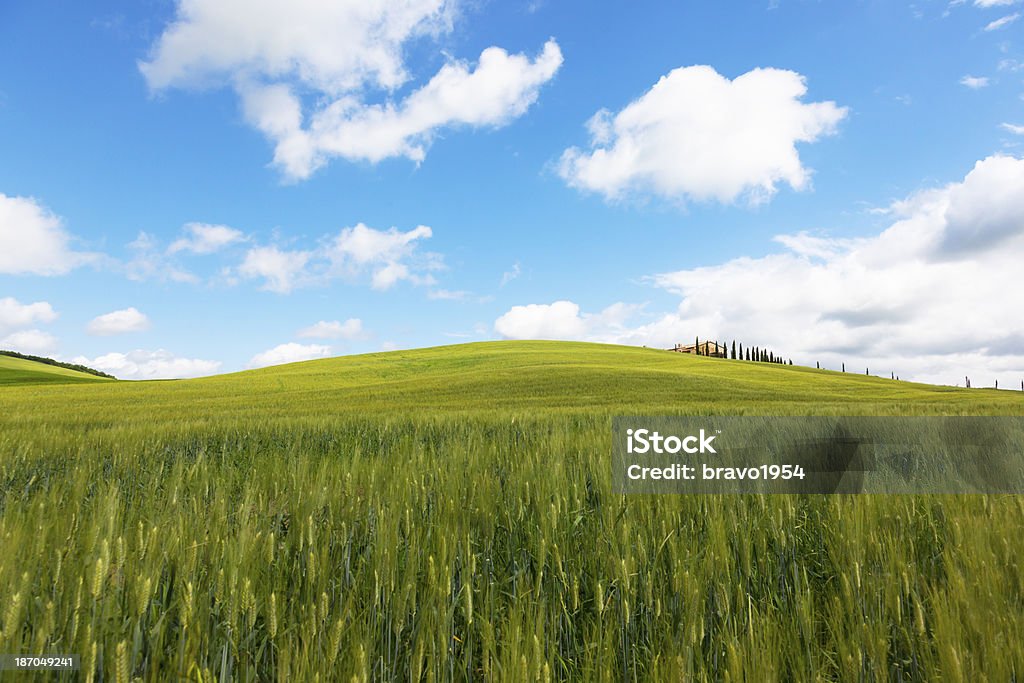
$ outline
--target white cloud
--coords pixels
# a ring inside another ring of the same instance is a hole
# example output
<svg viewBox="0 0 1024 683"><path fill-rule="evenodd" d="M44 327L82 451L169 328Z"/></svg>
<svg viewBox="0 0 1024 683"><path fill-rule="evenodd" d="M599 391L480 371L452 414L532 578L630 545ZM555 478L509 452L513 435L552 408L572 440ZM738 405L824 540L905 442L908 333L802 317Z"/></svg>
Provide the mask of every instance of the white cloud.
<svg viewBox="0 0 1024 683"><path fill-rule="evenodd" d="M888 376L892 370L906 379L955 384L968 374L975 386L1012 385L1024 379L1024 321L1015 312L1024 309L1024 289L1016 286L1024 253L1024 159L997 155L978 162L962 181L913 195L889 208L893 223L878 235L851 240L803 234L780 236L783 251L758 258L740 257L721 264L655 275L650 282L682 297L677 310L633 326L603 324L570 302L514 308L496 323L497 332L513 338L540 336L663 346L689 341L696 336L747 342L775 349L799 363L837 368L842 364Z"/></svg>
<svg viewBox="0 0 1024 683"><path fill-rule="evenodd" d="M145 232L140 232L135 240L127 245L129 250L133 255L124 265L124 270L128 279L135 281L156 280L195 284L199 282L199 278L194 274L182 269L164 253L155 237Z"/></svg>
<svg viewBox="0 0 1024 683"><path fill-rule="evenodd" d="M62 220L31 197L12 197L0 193L0 273L11 274L61 275L96 258L95 254L76 252L70 247L71 237L64 229Z"/></svg>
<svg viewBox="0 0 1024 683"><path fill-rule="evenodd" d="M150 60L139 65L152 89L231 84L239 95L246 119L275 143L274 161L289 179L305 179L332 157L373 161L400 155L420 162L437 131L448 126L500 126L523 114L536 99L539 88L553 77L563 61L557 43L549 41L535 60L491 46L482 52L475 68L452 58L424 85L397 101L393 95L410 79L403 60L403 49L412 40L451 31L456 2L440 0L404 0L389 2L306 0L286 4L269 0L180 0L176 19L153 45ZM387 92L383 103L367 103L368 92ZM313 102L305 107L302 96Z"/></svg>
<svg viewBox="0 0 1024 683"><path fill-rule="evenodd" d="M172 254L182 251L188 251L198 254L209 254L220 250L227 246L246 240L244 233L228 226L192 222L186 224L182 227L189 236L180 238L171 244L168 249L168 253Z"/></svg>
<svg viewBox="0 0 1024 683"><path fill-rule="evenodd" d="M357 318L350 318L343 322L337 321L320 321L313 325L299 330L297 334L298 338L339 339L356 339L365 335L362 321Z"/></svg>
<svg viewBox="0 0 1024 683"><path fill-rule="evenodd" d="M264 282L263 289L280 293L287 293L308 279L305 270L313 254L307 251L294 251L282 250L275 246L265 246L249 249L238 271L241 275L248 278L263 278Z"/></svg>
<svg viewBox="0 0 1024 683"><path fill-rule="evenodd" d="M513 264L512 269L503 273L499 286L503 287L512 281L518 278L521 274L521 267L519 261Z"/></svg>
<svg viewBox="0 0 1024 683"><path fill-rule="evenodd" d="M0 340L0 349L16 351L21 353L44 356L53 354L57 348L57 339L52 334L36 329L29 329L13 332Z"/></svg>
<svg viewBox="0 0 1024 683"><path fill-rule="evenodd" d="M974 6L983 8L987 8L1013 5L1020 1L1018 0L974 0Z"/></svg>
<svg viewBox="0 0 1024 683"><path fill-rule="evenodd" d="M53 322L58 316L50 304L43 301L26 304L22 304L12 297L0 298L0 333L10 330L28 326L38 323L46 323Z"/></svg>
<svg viewBox="0 0 1024 683"><path fill-rule="evenodd" d="M138 65L152 88L158 89L174 86L196 86L246 73L272 78L292 77L325 92L342 92L370 84L393 90L408 78L402 59L402 45L413 36L449 31L455 6L442 0L400 0L396 2L372 2L305 0L283 3L266 0L190 0L179 2L176 20L168 26L153 47L150 61Z"/></svg>
<svg viewBox="0 0 1024 683"><path fill-rule="evenodd" d="M87 332L92 335L101 336L107 336L133 332L146 331L150 326L150 322L147 316L133 307L117 310L94 318L87 326Z"/></svg>
<svg viewBox="0 0 1024 683"><path fill-rule="evenodd" d="M1001 29L1011 24L1019 19L1021 15L1020 13L1014 13L1002 17L989 23L984 27L984 31L992 31Z"/></svg>
<svg viewBox="0 0 1024 683"><path fill-rule="evenodd" d="M325 257L330 261L330 273L337 275L353 276L367 270L372 273L371 283L375 289L386 290L403 279L418 285L429 285L435 283L428 271L440 269L441 265L438 256L431 254L420 255L415 252L419 242L432 236L431 228L421 225L404 233L393 227L385 231L377 230L360 223L353 227L345 228L325 247Z"/></svg>
<svg viewBox="0 0 1024 683"><path fill-rule="evenodd" d="M1000 127L1007 131L1016 135L1024 135L1024 125L1016 125L1008 123L1002 123Z"/></svg>
<svg viewBox="0 0 1024 683"><path fill-rule="evenodd" d="M524 55L510 55L500 48L492 47L482 52L475 70L463 62L449 62L425 85L397 105L393 103L367 105L351 97L344 97L315 112L307 129L302 129L298 99L279 85L242 90L248 120L277 142L275 161L292 179L305 179L332 157L377 162L390 157L405 157L418 163L425 159L427 148L439 129L453 126L498 127L523 114L536 100L541 86L552 78L563 60L555 41L549 41L539 57L532 61Z"/></svg>
<svg viewBox="0 0 1024 683"><path fill-rule="evenodd" d="M264 289L281 293L287 293L300 286L325 283L334 278L356 279L368 274L372 288L380 290L389 289L401 281L407 281L415 285L431 285L436 282L431 272L444 268L440 255L428 252L420 253L417 248L420 242L433 236L431 228L422 225L404 232L393 227L387 230L377 230L360 223L355 226L343 228L337 235L322 238L316 250L285 250L275 246L261 246L250 249L236 272L245 278L264 278Z"/></svg>
<svg viewBox="0 0 1024 683"><path fill-rule="evenodd" d="M273 348L255 355L249 362L248 368L257 368L309 360L326 357L331 353L331 348L325 345L309 344L304 345L292 342L279 345Z"/></svg>
<svg viewBox="0 0 1024 683"><path fill-rule="evenodd" d="M427 295L429 299L436 300L463 301L468 299L472 295L471 292L464 290L450 290L441 288L429 291Z"/></svg>
<svg viewBox="0 0 1024 683"><path fill-rule="evenodd" d="M514 306L495 321L494 328L499 335L508 339L549 339L603 341L613 339L625 332L625 323L643 307L618 302L595 314L582 314L577 304L571 301L563 300L547 304L534 304Z"/></svg>
<svg viewBox="0 0 1024 683"><path fill-rule="evenodd" d="M586 123L592 140L589 152L573 147L563 152L558 171L572 187L601 193L611 200L633 193L644 195L650 193L674 199L733 201L742 196L753 202L765 201L773 195L781 181L800 191L808 186L810 173L802 164L795 144L808 143L833 133L848 111L831 101L807 103L801 101L807 90L804 77L795 72L769 68L752 70L730 81L708 65L677 68L661 78L649 91L617 113L601 110Z"/></svg>
<svg viewBox="0 0 1024 683"><path fill-rule="evenodd" d="M966 75L959 80L960 84L971 89L980 89L986 87L991 83L988 77L977 77Z"/></svg>
<svg viewBox="0 0 1024 683"><path fill-rule="evenodd" d="M184 358L162 349L154 351L146 350L135 350L127 353L113 352L92 359L82 356L74 358L71 362L87 366L113 375L121 379L168 379L185 378L209 375L217 372L222 364L218 361Z"/></svg>

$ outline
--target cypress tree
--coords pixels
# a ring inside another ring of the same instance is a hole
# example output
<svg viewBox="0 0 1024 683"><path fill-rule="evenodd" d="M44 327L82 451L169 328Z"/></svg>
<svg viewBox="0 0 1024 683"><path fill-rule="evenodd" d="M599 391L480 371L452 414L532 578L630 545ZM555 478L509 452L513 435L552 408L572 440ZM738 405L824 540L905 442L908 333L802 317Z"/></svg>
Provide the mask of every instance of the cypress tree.
<svg viewBox="0 0 1024 683"><path fill-rule="evenodd" d="M700 355L699 337L695 336L695 353L696 355Z"/></svg>
<svg viewBox="0 0 1024 683"><path fill-rule="evenodd" d="M818 361L816 361L816 369L820 369L820 362Z"/></svg>
<svg viewBox="0 0 1024 683"><path fill-rule="evenodd" d="M845 363L842 363L842 372L845 373Z"/></svg>

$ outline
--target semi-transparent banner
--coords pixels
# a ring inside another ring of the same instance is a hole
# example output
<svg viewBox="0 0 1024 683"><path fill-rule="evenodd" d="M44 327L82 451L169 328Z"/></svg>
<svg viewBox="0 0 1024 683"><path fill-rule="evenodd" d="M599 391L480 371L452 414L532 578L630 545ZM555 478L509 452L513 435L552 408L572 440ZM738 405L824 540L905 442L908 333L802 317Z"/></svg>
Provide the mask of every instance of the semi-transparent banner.
<svg viewBox="0 0 1024 683"><path fill-rule="evenodd" d="M616 493L817 493L1024 493L1024 417L786 417L642 416L613 418L613 483Z"/></svg>

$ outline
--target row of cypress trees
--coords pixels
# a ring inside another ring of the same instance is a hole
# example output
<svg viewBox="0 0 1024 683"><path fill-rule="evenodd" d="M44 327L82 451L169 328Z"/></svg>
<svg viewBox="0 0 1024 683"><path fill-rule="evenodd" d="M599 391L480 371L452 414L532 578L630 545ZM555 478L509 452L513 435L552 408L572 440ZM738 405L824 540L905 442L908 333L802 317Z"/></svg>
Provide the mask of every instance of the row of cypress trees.
<svg viewBox="0 0 1024 683"><path fill-rule="evenodd" d="M715 341L706 341L702 350L699 338L695 338L695 346L697 355L718 355L719 348L725 357L734 360L742 360L756 362L762 362L793 365L792 359L784 360L782 356L771 350L755 346L744 349L743 344L733 340L730 347ZM715 346L715 352L710 351L711 344Z"/></svg>

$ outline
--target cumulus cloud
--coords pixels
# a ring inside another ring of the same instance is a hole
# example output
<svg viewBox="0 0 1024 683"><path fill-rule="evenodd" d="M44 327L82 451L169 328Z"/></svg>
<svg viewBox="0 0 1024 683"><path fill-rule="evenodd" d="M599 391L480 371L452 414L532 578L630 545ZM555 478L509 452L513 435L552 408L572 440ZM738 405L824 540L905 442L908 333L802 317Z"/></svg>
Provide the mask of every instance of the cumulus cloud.
<svg viewBox="0 0 1024 683"><path fill-rule="evenodd" d="M180 357L166 350L160 349L155 351L147 350L135 350L127 353L113 352L90 359L84 356L75 357L71 362L91 367L123 379L173 379L203 376L216 373L222 364L217 361Z"/></svg>
<svg viewBox="0 0 1024 683"><path fill-rule="evenodd" d="M301 344L292 342L282 344L253 356L249 363L248 368L257 368L322 358L326 357L332 352L329 346L314 344Z"/></svg>
<svg viewBox="0 0 1024 683"><path fill-rule="evenodd" d="M0 333L14 329L30 326L39 323L46 323L53 322L58 316L49 302L42 301L26 304L21 303L13 297L0 298Z"/></svg>
<svg viewBox="0 0 1024 683"><path fill-rule="evenodd" d="M343 228L334 236L321 238L318 248L311 250L288 250L273 246L262 246L249 249L237 273L246 278L260 278L264 280L263 288L280 293L287 293L300 286L326 282L334 278L356 279L368 275L372 288L386 290L404 280L416 285L431 285L436 282L431 273L444 267L439 254L419 252L417 248L420 242L433 236L431 228L422 225L404 232L393 227L386 230L377 230L360 223L355 226Z"/></svg>
<svg viewBox="0 0 1024 683"><path fill-rule="evenodd" d="M244 233L228 226L192 222L184 225L183 229L187 236L182 237L172 243L167 250L169 254L185 251L203 255L216 252L232 244L246 240Z"/></svg>
<svg viewBox="0 0 1024 683"><path fill-rule="evenodd" d="M343 322L337 321L320 321L308 327L299 330L297 334L298 338L332 339L356 339L365 335L362 321L357 318L350 318Z"/></svg>
<svg viewBox="0 0 1024 683"><path fill-rule="evenodd" d="M988 77L977 77L969 75L966 75L960 79L960 84L971 89L980 89L986 87L991 83Z"/></svg>
<svg viewBox="0 0 1024 683"><path fill-rule="evenodd" d="M309 251L283 250L275 246L264 246L250 249L238 269L239 274L247 278L263 278L263 289L279 293L287 293L309 279L305 269L313 254Z"/></svg>
<svg viewBox="0 0 1024 683"><path fill-rule="evenodd" d="M52 334L36 329L30 329L13 332L0 340L0 349L10 350L32 355L52 355L57 349L58 341Z"/></svg>
<svg viewBox="0 0 1024 683"><path fill-rule="evenodd" d="M496 320L494 326L496 332L506 339L538 339L604 341L614 340L621 335L627 334L625 323L642 307L623 303L616 303L595 314L583 314L575 302L564 300L546 304L534 304L515 306Z"/></svg>
<svg viewBox="0 0 1024 683"><path fill-rule="evenodd" d="M133 307L114 311L96 317L87 325L87 332L92 335L101 336L108 336L132 332L146 331L150 326L150 322L147 316Z"/></svg>
<svg viewBox="0 0 1024 683"><path fill-rule="evenodd" d="M811 172L803 166L796 145L815 141L834 132L848 111L831 101L807 103L802 101L807 89L804 77L795 72L770 68L756 69L730 80L706 65L673 69L642 96L615 114L603 108L586 123L591 139L591 149L568 148L561 157L557 171L569 185L614 199L631 194L653 194L676 200L733 202L742 196L753 202L767 201L781 182L797 190L807 188Z"/></svg>
<svg viewBox="0 0 1024 683"><path fill-rule="evenodd" d="M888 208L892 223L877 235L847 240L803 233L778 237L782 250L759 258L740 257L720 264L654 275L649 282L681 297L677 310L632 322L624 317L605 324L603 314L587 314L569 300L549 305L517 306L496 321L497 333L514 338L538 337L576 339L668 347L696 336L743 341L776 349L800 363L838 368L841 364L886 375L892 370L906 379L955 384L969 374L975 386L1019 384L1024 375L1024 321L1013 313L1024 308L1024 290L1015 286L1024 254L1024 159L996 155L979 161L962 181L912 195Z"/></svg>
<svg viewBox="0 0 1024 683"><path fill-rule="evenodd" d="M352 275L368 269L372 274L372 286L376 289L388 289L401 280L408 280L416 284L433 284L434 280L430 275L418 271L436 269L438 265L435 259L428 255L425 262L421 263L422 268L412 269L409 262L415 255L417 243L432 236L431 228L421 225L404 233L393 227L385 231L376 230L360 223L353 227L345 228L327 245L325 254L330 262L332 272Z"/></svg>
<svg viewBox="0 0 1024 683"><path fill-rule="evenodd" d="M483 50L475 66L451 57L427 83L398 100L394 94L410 80L401 54L411 40L450 32L457 3L440 0L405 0L390 2L307 0L297 3L281 3L270 0L180 0L176 19L167 27L140 68L152 89L231 84L239 95L246 120L275 143L274 162L289 179L305 179L332 157L375 162L394 156L421 161L437 131L450 126L500 126L523 114L536 99L541 86L552 78L562 63L560 48L551 39L535 59L494 47ZM388 93L384 102L367 102L368 93L375 90Z"/></svg>
<svg viewBox="0 0 1024 683"><path fill-rule="evenodd" d="M98 255L74 251L71 246L71 237L64 228L62 220L33 198L29 197L8 196L0 192L0 273L17 275L30 274L51 276L64 274L79 266L96 259Z"/></svg>
<svg viewBox="0 0 1024 683"><path fill-rule="evenodd" d="M974 0L974 6L984 8L1013 5L1021 0Z"/></svg>
<svg viewBox="0 0 1024 683"><path fill-rule="evenodd" d="M1018 125L1007 123L1002 123L1001 128L1013 134L1018 135L1024 135L1024 125Z"/></svg>

